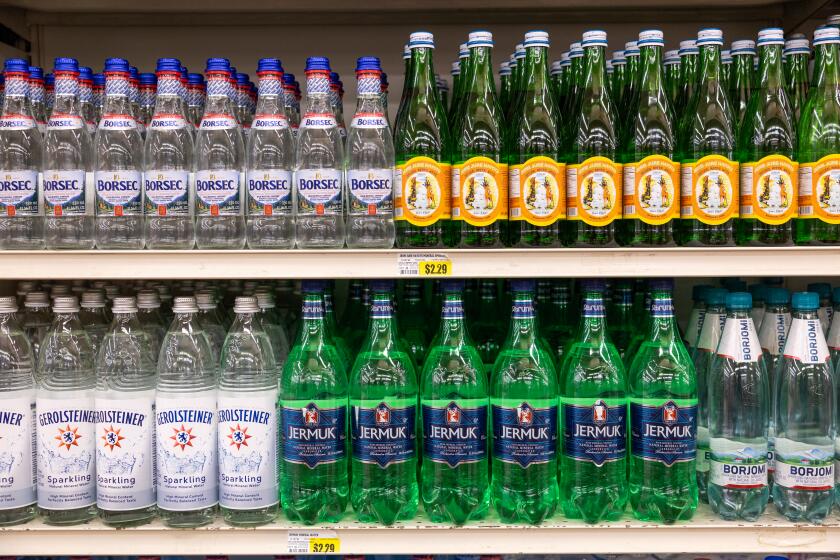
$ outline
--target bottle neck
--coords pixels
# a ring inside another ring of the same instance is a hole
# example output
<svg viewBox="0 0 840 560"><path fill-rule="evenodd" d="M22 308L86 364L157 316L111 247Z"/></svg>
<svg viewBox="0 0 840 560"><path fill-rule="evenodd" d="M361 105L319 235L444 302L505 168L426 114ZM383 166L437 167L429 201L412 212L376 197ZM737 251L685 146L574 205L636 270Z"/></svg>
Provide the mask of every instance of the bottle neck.
<svg viewBox="0 0 840 560"><path fill-rule="evenodd" d="M255 113L259 115L268 115L281 116L285 117L284 95L284 91L282 83L282 74L273 72L259 73L258 98Z"/></svg>
<svg viewBox="0 0 840 560"><path fill-rule="evenodd" d="M785 85L785 81L783 67L783 47L780 45L765 45L760 48L760 82L763 89L776 91L784 89Z"/></svg>
<svg viewBox="0 0 840 560"><path fill-rule="evenodd" d="M255 333L262 333L264 330L260 316L260 312L241 312L236 314L236 316L230 330L232 332Z"/></svg>
<svg viewBox="0 0 840 560"><path fill-rule="evenodd" d="M642 46L640 55L641 63L641 91L652 92L664 92L662 69L662 47L658 46Z"/></svg>
<svg viewBox="0 0 840 560"><path fill-rule="evenodd" d="M470 52L469 75L467 86L467 91L484 100L489 100L486 96L495 96L495 82L492 71L492 51L491 47L471 47Z"/></svg>
<svg viewBox="0 0 840 560"><path fill-rule="evenodd" d="M512 308L510 325L508 335L508 345L515 347L529 346L535 343L538 335L536 320L536 311L534 305L535 295L533 291L515 291L512 295Z"/></svg>
<svg viewBox="0 0 840 560"><path fill-rule="evenodd" d="M32 117L32 113L28 95L30 89L28 80L24 74L10 73L6 73L5 94L3 100L3 105L2 114L7 116L18 115Z"/></svg>
<svg viewBox="0 0 840 560"><path fill-rule="evenodd" d="M385 110L382 103L381 80L381 75L377 72L359 72L357 75L357 95L356 114L361 114L384 115Z"/></svg>
<svg viewBox="0 0 840 560"><path fill-rule="evenodd" d="M154 114L157 115L176 114L185 117L183 98L181 94L183 88L180 80L180 76L176 74L158 73L157 91L156 96Z"/></svg>
<svg viewBox="0 0 840 560"><path fill-rule="evenodd" d="M749 54L742 55L737 55L733 56L734 76L734 80L733 85L737 85L743 87L748 87L752 80L751 81L753 70L753 57Z"/></svg>
<svg viewBox="0 0 840 560"><path fill-rule="evenodd" d="M582 314L578 337L579 342L600 343L604 341L606 336L606 310L604 302L603 292L587 290L584 295L582 302Z"/></svg>
<svg viewBox="0 0 840 560"><path fill-rule="evenodd" d="M792 319L811 320L819 320L818 311L816 310L812 310L794 309L792 312Z"/></svg>
<svg viewBox="0 0 840 560"><path fill-rule="evenodd" d="M830 43L817 46L817 67L815 70L815 76L820 76L820 83L823 88L834 91L840 82L840 61L838 61L838 53L840 53L840 46L835 43Z"/></svg>
<svg viewBox="0 0 840 560"><path fill-rule="evenodd" d="M131 115L130 92L130 82L127 74L113 73L106 73L105 99L103 111L105 115Z"/></svg>
<svg viewBox="0 0 840 560"><path fill-rule="evenodd" d="M380 336L384 333L392 334L396 331L393 304L393 295L389 292L374 292L372 296L370 312L369 334L371 339Z"/></svg>
<svg viewBox="0 0 840 560"><path fill-rule="evenodd" d="M706 83L713 81L719 81L721 76L720 59L720 47L716 45L703 45L700 49L702 58L701 67L701 82Z"/></svg>
<svg viewBox="0 0 840 560"><path fill-rule="evenodd" d="M545 99L550 99L551 94L550 89L550 79L548 63L548 47L537 46L526 48L525 69L523 80L523 88L528 94Z"/></svg>
<svg viewBox="0 0 840 560"><path fill-rule="evenodd" d="M463 301L463 295L460 293L455 293L447 292L444 297L442 307L440 340L445 344L452 344L457 343L465 338L466 334L466 328Z"/></svg>
<svg viewBox="0 0 840 560"><path fill-rule="evenodd" d="M411 75L410 81L413 94L428 103L437 98L438 94L435 80L433 62L433 49L424 47L411 49L410 71Z"/></svg>
<svg viewBox="0 0 840 560"><path fill-rule="evenodd" d="M324 308L323 295L319 293L306 293L303 297L301 316L301 326L299 330L299 342L305 338L315 336L324 336L326 333L325 312Z"/></svg>
<svg viewBox="0 0 840 560"><path fill-rule="evenodd" d="M650 335L651 340L671 339L678 335L674 314L673 300L671 292L652 292L650 306L650 324L651 328Z"/></svg>
<svg viewBox="0 0 840 560"><path fill-rule="evenodd" d="M604 95L608 89L608 83L606 77L606 71L605 48L601 46L590 46L585 48L585 56L584 79L585 87L594 92L596 96Z"/></svg>
<svg viewBox="0 0 840 560"><path fill-rule="evenodd" d="M307 97L308 103L307 112L318 114L334 114L334 109L330 101L330 83L329 74L325 72L309 72L307 75Z"/></svg>
<svg viewBox="0 0 840 560"><path fill-rule="evenodd" d="M111 324L110 331L116 331L123 332L136 331L140 329L140 325L137 312L125 312L127 313L118 312L114 314Z"/></svg>
<svg viewBox="0 0 840 560"><path fill-rule="evenodd" d="M59 72L55 74L53 113L57 115L63 115L80 116L79 96L79 84L77 75L70 72Z"/></svg>
<svg viewBox="0 0 840 560"><path fill-rule="evenodd" d="M207 98L204 112L205 116L212 115L221 115L234 116L233 106L230 95L231 85L226 73L209 72L207 75Z"/></svg>

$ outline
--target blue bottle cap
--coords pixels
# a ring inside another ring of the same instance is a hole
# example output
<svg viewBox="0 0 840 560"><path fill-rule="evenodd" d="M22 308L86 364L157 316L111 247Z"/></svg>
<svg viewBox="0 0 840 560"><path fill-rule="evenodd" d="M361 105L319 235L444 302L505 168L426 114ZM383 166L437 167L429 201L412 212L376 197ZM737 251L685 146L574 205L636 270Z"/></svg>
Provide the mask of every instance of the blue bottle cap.
<svg viewBox="0 0 840 560"><path fill-rule="evenodd" d="M752 308L752 297L750 293L744 292L732 292L727 295L726 300L726 306L728 310L748 310Z"/></svg>
<svg viewBox="0 0 840 560"><path fill-rule="evenodd" d="M705 301L705 294L708 289L712 287L712 286L704 284L693 285L692 292L692 300L696 302Z"/></svg>
<svg viewBox="0 0 840 560"><path fill-rule="evenodd" d="M819 282L817 283L809 283L807 287L807 291L817 293L820 299L831 299L831 287L829 283Z"/></svg>
<svg viewBox="0 0 840 560"><path fill-rule="evenodd" d="M247 85L249 78L248 74L242 73L236 73L235 77L238 85Z"/></svg>
<svg viewBox="0 0 840 560"><path fill-rule="evenodd" d="M93 84L96 86L105 86L105 78L104 74L100 73L95 73L93 76Z"/></svg>
<svg viewBox="0 0 840 560"><path fill-rule="evenodd" d="M330 74L330 81L333 83L338 84L340 80L340 76L337 72L331 71Z"/></svg>
<svg viewBox="0 0 840 560"><path fill-rule="evenodd" d="M140 85L156 85L157 81L157 76L153 73L139 73L139 81Z"/></svg>
<svg viewBox="0 0 840 560"><path fill-rule="evenodd" d="M375 292L392 292L394 289L394 281L390 279L377 279L375 280L371 280L368 284L370 291Z"/></svg>
<svg viewBox="0 0 840 560"><path fill-rule="evenodd" d="M62 57L57 57L54 61L54 72L72 72L79 73L79 68L78 61L74 58Z"/></svg>
<svg viewBox="0 0 840 560"><path fill-rule="evenodd" d="M598 278L588 278L580 280L580 284L581 290L585 292L587 291L602 292L606 291L606 283L604 279Z"/></svg>
<svg viewBox="0 0 840 560"><path fill-rule="evenodd" d="M536 287L536 282L532 279L513 279L510 283L510 288L511 292L534 291Z"/></svg>
<svg viewBox="0 0 840 560"><path fill-rule="evenodd" d="M181 65L180 60L176 58L160 58L157 60L156 71L159 72L167 71L170 72L176 72L180 73Z"/></svg>
<svg viewBox="0 0 840 560"><path fill-rule="evenodd" d="M189 73L188 76L188 83L190 84L199 85L203 83L204 79L202 75L198 73Z"/></svg>
<svg viewBox="0 0 840 560"><path fill-rule="evenodd" d="M766 291L765 296L765 300L768 305L784 305L789 303L790 299L790 295L787 289L776 287L769 287Z"/></svg>
<svg viewBox="0 0 840 560"><path fill-rule="evenodd" d="M283 79L283 84L290 85L294 85L295 81L295 78L293 74L285 73L284 72Z"/></svg>
<svg viewBox="0 0 840 560"><path fill-rule="evenodd" d="M789 557L785 556L775 555L768 555L770 556L765 556L764 560L789 560Z"/></svg>
<svg viewBox="0 0 840 560"><path fill-rule="evenodd" d="M47 73L44 78L45 80L45 85L54 85L54 74L52 73Z"/></svg>
<svg viewBox="0 0 840 560"><path fill-rule="evenodd" d="M139 78L139 70L134 66L130 66L129 69L130 78L133 80L137 81Z"/></svg>
<svg viewBox="0 0 840 560"><path fill-rule="evenodd" d="M318 71L330 71L329 59L325 57L308 57L306 60L305 72Z"/></svg>
<svg viewBox="0 0 840 560"><path fill-rule="evenodd" d="M82 81L88 81L88 82L92 81L93 71L90 67L80 66L79 71L79 80Z"/></svg>
<svg viewBox="0 0 840 560"><path fill-rule="evenodd" d="M9 73L23 73L28 75L30 74L28 61L18 58L11 58L5 60L4 68L4 72Z"/></svg>
<svg viewBox="0 0 840 560"><path fill-rule="evenodd" d="M225 72L230 73L231 69L230 63L228 59L224 58L209 58L207 61L205 72Z"/></svg>
<svg viewBox="0 0 840 560"><path fill-rule="evenodd" d="M792 294L791 301L791 305L794 310L813 311L818 309L820 297L816 292L796 292Z"/></svg>
<svg viewBox="0 0 840 560"><path fill-rule="evenodd" d="M364 56L357 59L356 72L369 71L377 71L381 72L381 65L379 57L369 56Z"/></svg>
<svg viewBox="0 0 840 560"><path fill-rule="evenodd" d="M465 284L464 280L450 279L452 280L443 280L441 283L442 290L445 292L461 292L464 290Z"/></svg>
<svg viewBox="0 0 840 560"><path fill-rule="evenodd" d="M43 80L44 76L43 68L36 66L29 66L28 71L29 69L30 79L37 80Z"/></svg>
<svg viewBox="0 0 840 560"><path fill-rule="evenodd" d="M262 58L258 60L257 72L258 74L262 72L275 72L282 73L283 71L282 64L280 60L276 58Z"/></svg>
<svg viewBox="0 0 840 560"><path fill-rule="evenodd" d="M388 80L387 73L383 72L381 72L381 82L383 86L387 87L389 84Z"/></svg>
<svg viewBox="0 0 840 560"><path fill-rule="evenodd" d="M728 291L722 288L707 288L705 295L706 304L709 306L717 306L725 304L728 293Z"/></svg>
<svg viewBox="0 0 840 560"><path fill-rule="evenodd" d="M674 291L674 283L673 279L669 278L655 278L649 280L648 285L650 291Z"/></svg>
<svg viewBox="0 0 840 560"><path fill-rule="evenodd" d="M113 72L130 73L130 69L129 64L127 60L122 58L109 58L105 60L104 73Z"/></svg>
<svg viewBox="0 0 840 560"><path fill-rule="evenodd" d="M301 291L305 293L321 293L325 291L327 284L324 280L317 279L315 280L303 280L301 283Z"/></svg>

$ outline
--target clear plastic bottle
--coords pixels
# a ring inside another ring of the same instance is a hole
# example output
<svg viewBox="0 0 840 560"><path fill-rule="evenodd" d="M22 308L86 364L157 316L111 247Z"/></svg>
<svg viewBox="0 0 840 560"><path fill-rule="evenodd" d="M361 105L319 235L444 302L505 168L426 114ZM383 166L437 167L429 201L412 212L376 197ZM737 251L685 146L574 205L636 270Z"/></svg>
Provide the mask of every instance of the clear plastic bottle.
<svg viewBox="0 0 840 560"><path fill-rule="evenodd" d="M245 152L242 131L235 116L229 94L232 86L230 81L231 73L229 60L221 58L212 58L207 60L207 102L197 135L195 155L196 165L195 194L196 242L199 249L242 249L245 245L245 226L242 204L244 157Z"/></svg>
<svg viewBox="0 0 840 560"><path fill-rule="evenodd" d="M47 113L46 115L45 96L44 73L42 68L37 66L29 66L29 98L33 116L37 124L38 129L42 136L46 132Z"/></svg>
<svg viewBox="0 0 840 560"><path fill-rule="evenodd" d="M394 173L395 157L393 137L382 102L380 60L376 57L359 57L356 68L357 84L357 104L348 135L347 146L347 247L352 248L392 248L395 238L394 211Z"/></svg>
<svg viewBox="0 0 840 560"><path fill-rule="evenodd" d="M196 319L201 325L208 337L215 357L218 360L227 333L220 316L217 308L217 304L214 293L209 290L203 290L195 292L195 298L199 311Z"/></svg>
<svg viewBox="0 0 840 560"><path fill-rule="evenodd" d="M90 339L78 319L79 305L75 296L56 297L53 305L54 319L42 343L39 354L36 379L38 506L45 523L63 525L84 523L97 515L96 505L95 451L97 440L95 430L95 391L96 377L94 369L95 354Z"/></svg>
<svg viewBox="0 0 840 560"><path fill-rule="evenodd" d="M248 247L256 249L293 248L295 240L292 181L295 153L295 144L283 99L283 67L277 58L263 58L258 62L259 96L255 116L252 121L246 151L247 233Z"/></svg>
<svg viewBox="0 0 840 560"><path fill-rule="evenodd" d="M37 361L41 343L51 323L52 319L49 296L46 292L40 291L27 293L24 303L25 311L23 322L23 326L28 339L32 347L33 355Z"/></svg>
<svg viewBox="0 0 840 560"><path fill-rule="evenodd" d="M836 371L840 371L840 287L836 287L832 291L834 306L831 323L827 337L826 337L831 357L832 363ZM788 318L788 323L791 321Z"/></svg>
<svg viewBox="0 0 840 560"><path fill-rule="evenodd" d="M330 102L330 72L328 59L323 57L308 57L306 66L308 107L301 120L295 157L296 239L298 247L304 249L327 248L340 248L344 246L345 235L343 188L344 147L334 112Z"/></svg>
<svg viewBox="0 0 840 560"><path fill-rule="evenodd" d="M48 249L92 249L94 245L94 199L92 169L92 141L80 112L78 75L79 71L78 62L72 58L56 58L54 70L55 93L54 104L47 125L43 149L45 224L45 244Z"/></svg>
<svg viewBox="0 0 840 560"><path fill-rule="evenodd" d="M144 201L146 246L150 249L191 249L195 242L195 222L193 214L192 185L194 166L194 139L192 123L188 121L183 102L183 85L180 79L180 60L172 58L160 58L157 63L157 89L154 112L148 126L144 148Z"/></svg>
<svg viewBox="0 0 840 560"><path fill-rule="evenodd" d="M22 59L6 59L4 69L6 84L0 125L0 249L39 249L44 247L43 228L43 209L39 189L42 158L42 138L38 130L38 123L33 115L29 97L30 88L28 63Z"/></svg>
<svg viewBox="0 0 840 560"><path fill-rule="evenodd" d="M287 360L290 348L289 337L276 310L276 305L274 297L270 292L258 291L255 294L260 312L259 316L262 321L263 327L267 333L271 342L274 353L276 366L279 374Z"/></svg>
<svg viewBox="0 0 840 560"><path fill-rule="evenodd" d="M218 501L217 450L217 389L218 361L214 355L208 338L197 318L198 308L193 297L177 297L173 306L175 317L164 339L157 365L158 376L155 413L156 417L157 496L160 515L165 524L172 527L196 527L212 522Z"/></svg>
<svg viewBox="0 0 840 560"><path fill-rule="evenodd" d="M81 299L81 310L79 314L79 320L82 327L88 335L95 353L97 356L102 341L109 328L110 319L107 314L105 294L102 289L83 291Z"/></svg>
<svg viewBox="0 0 840 560"><path fill-rule="evenodd" d="M0 425L4 436L0 440L0 461L4 465L3 482L0 486L0 526L24 523L34 518L36 514L35 439L35 399L34 360L30 343L17 314L18 306L14 296L0 298Z"/></svg>
<svg viewBox="0 0 840 560"><path fill-rule="evenodd" d="M137 293L137 308L138 306L137 318L149 339L149 343L154 361L157 360L162 342L168 327L160 313L161 302L157 291L153 290L142 290Z"/></svg>
<svg viewBox="0 0 840 560"><path fill-rule="evenodd" d="M96 455L97 475L97 505L104 524L115 526L131 526L150 522L156 513L154 440L155 420L154 408L156 377L156 357L152 352L149 338L138 319L135 297L116 297L113 304L114 318L99 350L96 365L97 387L95 403L97 415L96 433L100 436Z"/></svg>

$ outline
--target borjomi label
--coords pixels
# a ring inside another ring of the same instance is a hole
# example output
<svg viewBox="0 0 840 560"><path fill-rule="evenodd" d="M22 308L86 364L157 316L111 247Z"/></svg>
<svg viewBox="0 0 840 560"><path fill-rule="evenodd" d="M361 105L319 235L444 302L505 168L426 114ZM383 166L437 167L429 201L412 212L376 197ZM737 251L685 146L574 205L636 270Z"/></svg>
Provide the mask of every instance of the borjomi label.
<svg viewBox="0 0 840 560"><path fill-rule="evenodd" d="M83 170L45 170L43 184L45 211L48 216L82 216L88 214L85 186L88 174Z"/></svg>
<svg viewBox="0 0 840 560"><path fill-rule="evenodd" d="M69 510L91 506L96 503L95 454L96 447L94 397L86 393L67 392L59 398L38 396L36 400L37 418L37 475L38 485L37 494L39 507L51 510Z"/></svg>
<svg viewBox="0 0 840 560"><path fill-rule="evenodd" d="M493 457L503 462L515 464L527 469L531 464L547 463L556 457L557 432L557 399L531 399L526 401L521 399L501 399L491 398L493 433Z"/></svg>
<svg viewBox="0 0 840 560"><path fill-rule="evenodd" d="M139 171L125 170L127 171L96 171L94 177L94 182L96 194L96 214L100 216L113 216L142 215L142 203L141 191L142 177Z"/></svg>
<svg viewBox="0 0 840 560"><path fill-rule="evenodd" d="M631 428L631 451L636 457L646 460L660 462L668 466L681 462L694 461L696 453L697 415L697 399L648 399L632 398L630 404Z"/></svg>
<svg viewBox="0 0 840 560"><path fill-rule="evenodd" d="M776 436L775 443L775 460L774 483L788 489L810 491L824 491L831 490L834 486L835 481L834 466L834 445L815 445Z"/></svg>
<svg viewBox="0 0 840 560"><path fill-rule="evenodd" d="M379 214L392 212L394 207L393 202L394 168L389 168L379 169L347 170L348 189L350 194L349 211L351 215L363 215L374 216Z"/></svg>
<svg viewBox="0 0 840 560"><path fill-rule="evenodd" d="M276 169L255 169L247 171L246 182L246 188L248 195L248 214L252 216L272 216L276 214L290 214L292 210L292 172L288 170Z"/></svg>
<svg viewBox="0 0 840 560"><path fill-rule="evenodd" d="M219 502L222 507L241 510L265 508L278 503L278 454L277 389L257 393L245 392L240 393L220 391L218 401Z"/></svg>
<svg viewBox="0 0 840 560"><path fill-rule="evenodd" d="M763 351L773 355L782 355L784 350L784 346L791 323L791 317L790 313L773 313L767 312L764 316L759 334L759 343Z"/></svg>
<svg viewBox="0 0 840 560"><path fill-rule="evenodd" d="M592 463L599 467L608 462L624 459L626 455L626 445L627 407L626 399L618 398L569 398L561 397L564 443L562 448L565 456L581 461Z"/></svg>
<svg viewBox="0 0 840 560"><path fill-rule="evenodd" d="M376 400L372 399L351 401L351 432L353 456L354 460L386 468L390 465L405 462L415 457L416 435L415 427L416 419L416 398L387 398Z"/></svg>
<svg viewBox="0 0 840 560"><path fill-rule="evenodd" d="M785 357L794 359L806 364L821 364L829 361L830 356L819 319L803 319L793 318L784 349Z"/></svg>
<svg viewBox="0 0 840 560"><path fill-rule="evenodd" d="M36 462L35 393L31 389L4 393L0 399L0 438L0 511L27 506L36 502Z"/></svg>
<svg viewBox="0 0 840 560"><path fill-rule="evenodd" d="M453 468L463 464L481 461L487 457L487 436L488 398L452 400L440 399L424 399L421 404L422 408L424 447L424 460L446 464Z"/></svg>
<svg viewBox="0 0 840 560"><path fill-rule="evenodd" d="M158 469L157 490L158 505L162 509L174 511L190 511L210 507L218 503L217 446L217 399L215 390L197 393L168 396L158 395L156 401L156 433Z"/></svg>
<svg viewBox="0 0 840 560"><path fill-rule="evenodd" d="M739 490L758 489L768 485L767 445L763 442L758 444L749 444L724 438L711 438L710 442L711 454L709 479L711 484L733 490Z"/></svg>
<svg viewBox="0 0 840 560"><path fill-rule="evenodd" d="M280 421L282 429L282 456L284 462L304 465L311 469L326 464L332 464L344 459L346 455L346 426L347 404L345 400L333 399L321 399L319 400L287 400L282 403Z"/></svg>
<svg viewBox="0 0 840 560"><path fill-rule="evenodd" d="M15 171L0 171L0 216L14 217L19 216L33 216L39 214L39 179L37 171L31 170L19 170Z"/></svg>
<svg viewBox="0 0 840 560"><path fill-rule="evenodd" d="M190 173L185 170L149 170L144 174L145 212L148 216L164 217L169 216L188 216L192 213L189 197Z"/></svg>
<svg viewBox="0 0 840 560"><path fill-rule="evenodd" d="M201 170L196 172L195 186L196 198L196 214L200 216L224 216L237 215L241 214L240 195L240 173L235 170Z"/></svg>
<svg viewBox="0 0 840 560"><path fill-rule="evenodd" d="M318 169L301 169L296 172L295 179L298 194L297 203L297 210L299 215L339 215L343 212L341 170L332 168L322 168Z"/></svg>
<svg viewBox="0 0 840 560"><path fill-rule="evenodd" d="M154 390L135 393L128 393L132 398L118 398L114 393L99 395L95 398L96 414L96 454L97 504L102 510L121 511L145 508L156 504L156 478Z"/></svg>
<svg viewBox="0 0 840 560"><path fill-rule="evenodd" d="M726 320L717 351L718 356L731 360L737 363L754 363L758 361L761 355L761 350L758 338L752 323L752 319L748 317L741 318L730 318Z"/></svg>

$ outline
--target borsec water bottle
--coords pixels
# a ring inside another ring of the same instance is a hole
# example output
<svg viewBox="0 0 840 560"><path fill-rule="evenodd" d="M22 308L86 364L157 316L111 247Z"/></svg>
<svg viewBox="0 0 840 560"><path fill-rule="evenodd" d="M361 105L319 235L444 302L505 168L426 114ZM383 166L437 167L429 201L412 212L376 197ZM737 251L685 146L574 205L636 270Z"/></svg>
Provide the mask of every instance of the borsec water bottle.
<svg viewBox="0 0 840 560"><path fill-rule="evenodd" d="M293 74L284 73L282 78L283 86L283 103L286 116L291 128L293 137L297 139L300 122L300 116L297 109L295 79Z"/></svg>
<svg viewBox="0 0 840 560"><path fill-rule="evenodd" d="M46 132L47 113L46 115L45 96L44 73L42 68L37 66L29 66L29 98L33 116L37 124L38 129L42 136ZM9 90L7 85L7 91Z"/></svg>
<svg viewBox="0 0 840 560"><path fill-rule="evenodd" d="M93 139L97 129L96 109L93 103L93 73L91 67L79 66L79 98L81 115L85 122L85 126L87 131Z"/></svg>

